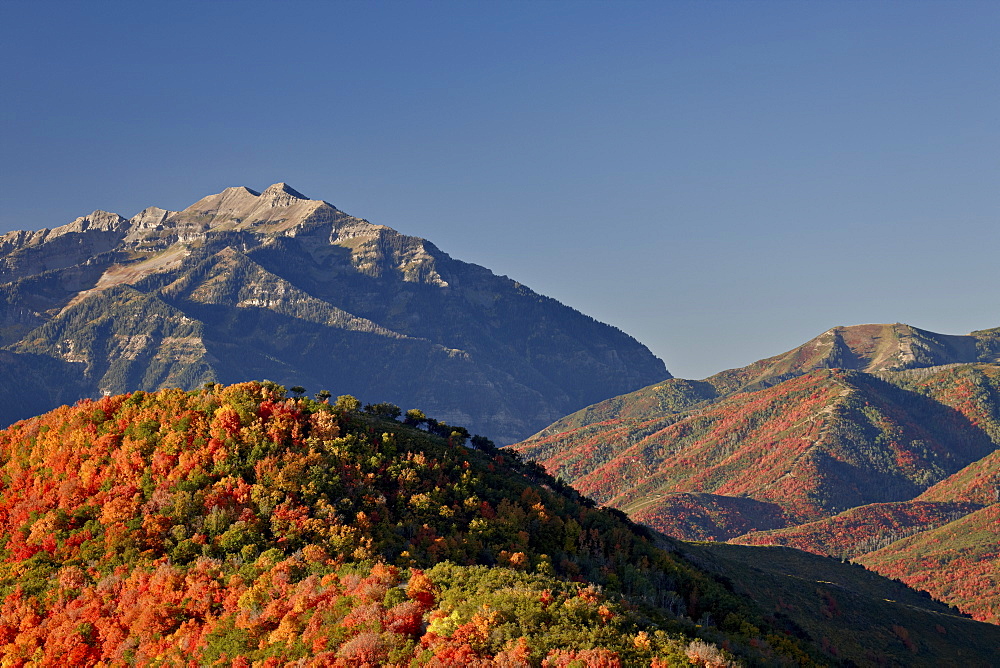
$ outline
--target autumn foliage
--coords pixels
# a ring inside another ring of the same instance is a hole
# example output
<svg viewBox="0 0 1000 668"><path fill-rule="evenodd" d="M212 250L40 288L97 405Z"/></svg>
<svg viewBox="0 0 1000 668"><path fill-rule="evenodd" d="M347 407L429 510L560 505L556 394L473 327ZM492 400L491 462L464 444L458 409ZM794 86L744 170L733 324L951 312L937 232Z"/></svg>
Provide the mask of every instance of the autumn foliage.
<svg viewBox="0 0 1000 668"><path fill-rule="evenodd" d="M788 546L840 558L857 558L884 575L904 580L983 620L997 620L995 548L1000 529L981 520L1000 499L1000 366L991 363L959 364L868 373L835 367L797 372L795 355L771 359L703 381L669 381L586 409L516 447L526 457L536 458L549 471L605 504L626 511L631 518L677 538ZM982 544L948 548L968 527L960 521L968 517ZM868 339L871 328L853 328L852 350ZM737 391L726 395L723 380L737 378ZM771 373L767 383L744 385L763 372ZM874 347L861 358L879 357ZM935 556L924 558L916 544ZM795 354L812 354L808 345Z"/></svg>
<svg viewBox="0 0 1000 668"><path fill-rule="evenodd" d="M0 431L0 652L6 666L173 664L269 666L295 661L308 666L467 665L685 665L687 646L699 634L763 661L782 656L807 657L800 647L753 644L740 630L742 621L753 618L753 609L685 560L655 548L641 529L588 502L512 454L470 448L394 421L306 398L286 398L283 389L270 383L248 383L193 392L168 390L87 400ZM729 620L728 625L695 625L701 619Z"/></svg>

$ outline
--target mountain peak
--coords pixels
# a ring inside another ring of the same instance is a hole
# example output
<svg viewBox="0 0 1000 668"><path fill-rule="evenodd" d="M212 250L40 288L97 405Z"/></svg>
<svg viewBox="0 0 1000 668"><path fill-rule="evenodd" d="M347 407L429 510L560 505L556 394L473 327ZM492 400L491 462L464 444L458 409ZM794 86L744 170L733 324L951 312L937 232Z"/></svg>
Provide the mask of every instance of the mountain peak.
<svg viewBox="0 0 1000 668"><path fill-rule="evenodd" d="M993 347L980 343L976 336L965 336L938 334L901 323L888 324L868 324L834 327L796 348L776 356L761 360L742 368L726 370L706 379L718 389L728 392L762 383L768 385L813 370L827 368L846 368L871 373L918 368L957 363L970 363L993 360Z"/></svg>
<svg viewBox="0 0 1000 668"><path fill-rule="evenodd" d="M131 224L139 228L148 228L160 225L166 220L166 218L175 212L166 210L159 207L151 206L141 211L130 219Z"/></svg>
<svg viewBox="0 0 1000 668"><path fill-rule="evenodd" d="M149 207L128 221L100 213L81 220L71 232L88 228L86 235L68 235L56 245L46 241L51 232L0 237L0 353L38 327L70 323L50 326L57 337L23 343L56 363L74 365L64 374L92 393L191 383L193 388L231 373L235 380L252 374L364 396L376 396L385 386L388 400L408 406L422 405L450 423L465 423L503 444L522 439L567 412L669 376L662 362L634 339L553 300L551 304L521 286L482 267L453 260L428 241L348 215L320 199L310 199L281 181L258 193L242 186L227 187L176 212ZM89 334L98 310L116 323L114 333ZM412 383L429 368L443 375L426 391ZM5 292L4 284L46 273L19 293ZM389 360L383 372L369 373L370 360ZM525 321L514 329L505 324L506 312ZM0 404L0 426L11 412ZM446 323L430 313L449 313ZM552 342L537 348L528 340ZM155 365L147 377L144 364ZM110 231L89 232L98 225Z"/></svg>
<svg viewBox="0 0 1000 668"><path fill-rule="evenodd" d="M295 224L309 215L321 202L309 199L285 183L280 182L272 185L261 193L244 186L230 187L217 194L206 196L171 218L176 222L186 221L198 224L207 224L214 227L258 225L268 223Z"/></svg>
<svg viewBox="0 0 1000 668"><path fill-rule="evenodd" d="M245 196L259 197L261 193L245 186L234 186L225 188L223 191L215 195L211 195L208 197L247 197Z"/></svg>
<svg viewBox="0 0 1000 668"><path fill-rule="evenodd" d="M117 214L101 210L96 210L87 216L79 217L70 223L53 229L45 238L52 239L67 233L82 233L90 230L107 232L120 230L127 222L124 218Z"/></svg>
<svg viewBox="0 0 1000 668"><path fill-rule="evenodd" d="M259 197L257 204L261 206L273 207L283 207L293 205L300 202L306 202L310 200L306 197L283 182L279 182L268 187Z"/></svg>
<svg viewBox="0 0 1000 668"><path fill-rule="evenodd" d="M262 194L262 196L272 196L284 194L296 199L310 199L294 189L286 183L281 182L270 185Z"/></svg>

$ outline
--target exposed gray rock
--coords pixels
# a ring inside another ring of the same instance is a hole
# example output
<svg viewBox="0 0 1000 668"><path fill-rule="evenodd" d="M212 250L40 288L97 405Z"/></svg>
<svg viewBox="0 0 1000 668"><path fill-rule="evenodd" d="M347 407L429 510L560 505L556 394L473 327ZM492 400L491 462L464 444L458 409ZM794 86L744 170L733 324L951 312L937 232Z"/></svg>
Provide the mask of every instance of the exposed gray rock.
<svg viewBox="0 0 1000 668"><path fill-rule="evenodd" d="M244 187L228 188L175 213L151 206L130 219L99 211L52 230L13 232L0 237L0 321L7 336L1 340L22 365L43 359L86 395L173 386L191 388L208 381L233 382L255 378L356 396L367 402L390 401L509 444L582 406L668 378L664 364L631 337L485 268L455 260L429 242L346 214L327 202L309 199L282 182L259 193ZM0 422L25 416L3 414Z"/></svg>

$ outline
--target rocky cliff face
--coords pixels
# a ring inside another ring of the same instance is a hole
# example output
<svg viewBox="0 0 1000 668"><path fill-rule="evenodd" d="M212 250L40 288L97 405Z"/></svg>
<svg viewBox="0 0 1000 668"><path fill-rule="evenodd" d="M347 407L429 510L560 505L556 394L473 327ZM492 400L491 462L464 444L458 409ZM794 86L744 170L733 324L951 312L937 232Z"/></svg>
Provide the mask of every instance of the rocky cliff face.
<svg viewBox="0 0 1000 668"><path fill-rule="evenodd" d="M0 380L0 391L10 392L50 375L68 389L51 401L68 401L78 396L265 378L284 384L420 408L437 419L466 426L503 443L514 441L585 405L668 378L664 364L631 337L485 268L455 260L429 242L346 214L325 201L309 199L281 182L260 193L242 187L207 196L179 213L151 207L128 219L101 210L51 230L11 232L0 237L0 345L31 375ZM4 423L50 407L40 398L37 405L0 414Z"/></svg>

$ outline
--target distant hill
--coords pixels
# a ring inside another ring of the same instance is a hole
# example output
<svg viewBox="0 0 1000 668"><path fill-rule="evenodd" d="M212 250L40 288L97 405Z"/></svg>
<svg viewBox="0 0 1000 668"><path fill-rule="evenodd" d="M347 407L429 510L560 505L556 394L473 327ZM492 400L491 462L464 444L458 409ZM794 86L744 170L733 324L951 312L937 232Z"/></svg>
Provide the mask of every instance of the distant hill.
<svg viewBox="0 0 1000 668"><path fill-rule="evenodd" d="M989 666L1000 628L967 619L902 585L840 562L786 550L677 542L626 521L619 512L600 508L531 465L456 426L446 430L413 412L400 423L392 406L382 403L363 409L347 395L332 403L288 395L276 384L252 382L185 392L177 389L112 396L63 407L0 432L0 652L6 663L85 666L105 664L373 666L450 665L475 666L691 666L786 665Z"/></svg>
<svg viewBox="0 0 1000 668"><path fill-rule="evenodd" d="M428 241L347 215L324 201L309 199L280 182L259 193L246 188L229 188L177 212L151 207L130 219L100 210L55 229L10 232L0 237L0 356L19 373L0 379L3 425L86 396L170 387L195 388L206 382L233 382L257 377L307 389L391 401L406 408L420 406L444 420L467 425L505 444L526 437L557 418L586 405L670 377L662 362L633 338L485 268L455 260Z"/></svg>
<svg viewBox="0 0 1000 668"><path fill-rule="evenodd" d="M857 507L823 520L773 531L752 531L730 541L747 545L786 545L818 554L850 558L888 577L897 578L909 585L926 591L984 621L1000 624L1000 493L1000 449L928 488L913 500L894 504L874 504Z"/></svg>
<svg viewBox="0 0 1000 668"><path fill-rule="evenodd" d="M988 506L997 502L1000 435L1000 371L997 330L982 330L966 336L945 336L898 324L835 328L787 353L699 381L672 379L599 403L564 418L514 448L550 472L607 505L626 511L632 518L680 539L787 545L838 557L857 557L885 547L886 558L867 562L884 573L906 573L907 582L925 584L932 565L917 566L917 550L891 551L891 543L924 532L939 531L973 513L989 515ZM994 605L972 605L938 587L937 592L981 618L995 620ZM980 567L967 560L955 559L953 580ZM986 524L976 535L1000 541L1000 530ZM987 601L993 589L980 587L980 598ZM988 548L971 561L991 559Z"/></svg>
<svg viewBox="0 0 1000 668"><path fill-rule="evenodd" d="M906 536L943 526L972 513L1000 502L1000 450L997 450L924 491L912 500L894 503L880 503L858 506L824 520L768 531L751 531L730 541L738 544L759 545L785 545L815 553L841 557L858 557L887 546Z"/></svg>
<svg viewBox="0 0 1000 668"><path fill-rule="evenodd" d="M816 520L865 503L901 501L913 498L929 486L994 451L997 446L991 438L955 409L862 372L833 369L811 371L768 388L725 396L700 409L647 420L609 420L551 436L538 437L516 447L528 458L538 460L554 475L565 478L584 493L629 513L641 509L647 516L661 494L708 493L778 504L793 522ZM716 539L733 537L722 532Z"/></svg>
<svg viewBox="0 0 1000 668"><path fill-rule="evenodd" d="M612 419L649 419L691 408L733 393L763 389L811 371L834 368L861 371L872 374L914 369L924 373L926 369L954 364L983 363L1000 363L1000 328L976 331L968 335L942 335L898 323L835 327L793 350L740 368L723 371L703 380L672 379L596 403L558 420L540 432L540 436L561 433L573 428Z"/></svg>
<svg viewBox="0 0 1000 668"><path fill-rule="evenodd" d="M1000 625L1000 504L995 503L946 524L896 541L883 548L858 557L854 560L881 574L898 579L915 588L922 589L981 620Z"/></svg>

